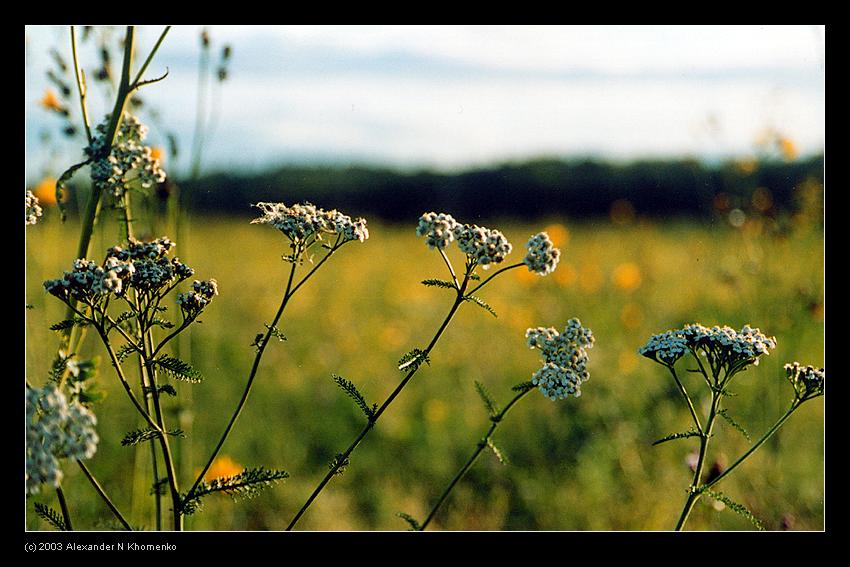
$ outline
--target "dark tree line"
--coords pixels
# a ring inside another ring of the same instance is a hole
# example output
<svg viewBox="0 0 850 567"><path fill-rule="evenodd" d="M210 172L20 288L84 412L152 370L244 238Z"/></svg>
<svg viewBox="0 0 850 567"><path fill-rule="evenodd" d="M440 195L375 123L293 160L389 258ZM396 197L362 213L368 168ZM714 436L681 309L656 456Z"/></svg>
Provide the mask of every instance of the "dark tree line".
<svg viewBox="0 0 850 567"><path fill-rule="evenodd" d="M214 212L245 211L247 206L258 201L311 202L321 207L341 209L350 214L376 217L391 221L408 220L430 210L443 210L474 223L475 216L525 218L561 214L573 217L607 215L615 201L626 201L636 214L661 217L673 215L706 216L714 212L720 195L727 207L749 208L753 192L758 188L767 189L771 198L770 212L794 208L795 188L807 180L823 181L823 156L791 162L763 161L745 167L734 161L712 164L691 160L663 161L639 161L621 164L592 160L568 160L546 159L449 173L425 170L409 172L370 166L287 166L259 174L218 173L209 175L192 184L184 183L182 188L190 210Z"/></svg>

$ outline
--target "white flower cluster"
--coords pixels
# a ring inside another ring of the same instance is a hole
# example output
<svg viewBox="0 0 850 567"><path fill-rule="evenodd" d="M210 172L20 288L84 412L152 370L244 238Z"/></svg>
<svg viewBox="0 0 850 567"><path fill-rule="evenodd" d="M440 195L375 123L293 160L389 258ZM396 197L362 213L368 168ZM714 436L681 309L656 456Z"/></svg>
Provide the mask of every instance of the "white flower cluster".
<svg viewBox="0 0 850 567"><path fill-rule="evenodd" d="M327 211L308 203L287 206L283 203L258 202L255 206L261 209L264 215L251 221L252 224L269 224L281 231L293 242L303 242L313 235L321 241L322 234L336 234L342 236L344 241L358 240L363 243L369 236L366 220L362 217L354 219L335 210Z"/></svg>
<svg viewBox="0 0 850 567"><path fill-rule="evenodd" d="M758 365L761 354L769 354L769 350L776 347L775 338L766 336L758 329L745 325L739 332L727 326L716 326L709 328L699 324L689 324L678 330L671 330L652 336L646 344L638 350L639 354L668 365L672 364L691 349L699 349L714 361L728 369L743 363Z"/></svg>
<svg viewBox="0 0 850 567"><path fill-rule="evenodd" d="M36 224L43 213L42 209L39 203L39 199L30 191L27 191L25 197L25 226Z"/></svg>
<svg viewBox="0 0 850 567"><path fill-rule="evenodd" d="M147 135L147 128L133 115L125 113L111 148L106 148L110 141L106 139L109 117L96 127L96 134L90 146L84 149L87 156L94 160L91 166L91 175L93 182L101 184L117 198L122 197L129 183L138 182L143 189L165 181L167 173L161 168L159 160L153 157L151 148L142 144Z"/></svg>
<svg viewBox="0 0 850 567"><path fill-rule="evenodd" d="M422 215L419 219L416 231L417 236L425 236L427 247L432 248L444 249L454 240L455 236L454 232L458 224L451 215L444 213L429 212Z"/></svg>
<svg viewBox="0 0 850 567"><path fill-rule="evenodd" d="M97 421L94 414L76 401L69 403L64 394L52 383L41 389L28 389L26 393L26 463L25 482L27 495L39 493L41 483L55 487L59 486L63 476L59 460L64 458L85 459L90 458L95 454L99 440L95 427Z"/></svg>
<svg viewBox="0 0 850 567"><path fill-rule="evenodd" d="M65 271L62 278L43 282L45 289L50 293L64 300L71 298L84 301L97 301L111 293L122 296L130 286L143 291L156 291L177 281L181 281L193 275L195 271L175 258L170 260L165 257L174 245L170 239L164 237L153 241L145 242L131 240L126 249L116 246L109 249L102 267L85 258L75 260L71 271Z"/></svg>
<svg viewBox="0 0 850 567"><path fill-rule="evenodd" d="M823 368L818 369L810 365L802 366L797 362L785 364L784 367L787 378L794 387L797 394L800 399L814 397L823 394L824 390L825 377L825 373Z"/></svg>
<svg viewBox="0 0 850 567"><path fill-rule="evenodd" d="M186 318L189 319L195 318L212 300L214 296L218 295L218 288L216 279L212 279L204 281L194 280L192 291L178 294L176 302L181 308Z"/></svg>
<svg viewBox="0 0 850 567"><path fill-rule="evenodd" d="M531 237L526 245L528 251L523 261L530 271L542 276L548 275L554 271L560 259L560 250L554 246L550 238L546 232L541 232Z"/></svg>
<svg viewBox="0 0 850 567"><path fill-rule="evenodd" d="M580 385L589 379L587 367L588 358L587 349L592 348L595 340L591 330L582 326L578 318L573 318L568 321L563 333L559 333L555 328L529 328L526 333L528 347L539 349L544 357L544 365L533 374L531 382L550 400L564 399L569 396L581 397Z"/></svg>
<svg viewBox="0 0 850 567"><path fill-rule="evenodd" d="M490 264L500 264L512 250L512 246L500 231L475 225L465 224L455 226L454 235L460 249L478 264L486 267Z"/></svg>

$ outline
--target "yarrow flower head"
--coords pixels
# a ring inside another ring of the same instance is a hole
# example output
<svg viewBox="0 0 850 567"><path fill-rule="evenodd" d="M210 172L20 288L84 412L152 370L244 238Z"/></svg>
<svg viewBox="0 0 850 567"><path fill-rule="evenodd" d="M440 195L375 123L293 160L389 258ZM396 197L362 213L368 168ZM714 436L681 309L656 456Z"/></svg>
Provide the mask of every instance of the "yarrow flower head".
<svg viewBox="0 0 850 567"><path fill-rule="evenodd" d="M478 264L486 268L490 264L501 263L512 250L512 246L500 231L475 225L465 224L455 226L453 233L460 249Z"/></svg>
<svg viewBox="0 0 850 567"><path fill-rule="evenodd" d="M39 199L30 191L27 191L25 197L25 226L36 224L43 213L42 209L39 203Z"/></svg>
<svg viewBox="0 0 850 567"><path fill-rule="evenodd" d="M560 250L556 248L546 232L541 232L531 237L526 245L528 251L523 261L530 271L542 276L548 275L554 271L560 259Z"/></svg>
<svg viewBox="0 0 850 567"><path fill-rule="evenodd" d="M151 148L142 143L147 135L147 127L131 114L125 112L114 141L107 140L110 118L108 114L103 122L96 127L94 137L90 145L84 149L86 154L93 161L91 167L91 176L94 183L103 185L106 190L116 198L121 198L131 184L137 182L142 188L146 189L165 181L166 173L161 167L159 159L154 156Z"/></svg>
<svg viewBox="0 0 850 567"><path fill-rule="evenodd" d="M82 459L91 458L96 452L99 438L95 430L97 421L95 415L77 401L69 402L63 393L52 383L41 389L28 389L26 393L25 409L26 421L26 463L25 482L27 495L38 493L42 484L58 487L63 477L60 460L65 458Z"/></svg>
<svg viewBox="0 0 850 567"><path fill-rule="evenodd" d="M825 373L823 368L818 369L810 365L802 366L797 362L785 364L786 377L795 389L796 395L798 400L806 400L824 394Z"/></svg>
<svg viewBox="0 0 850 567"><path fill-rule="evenodd" d="M424 236L427 244L429 248L445 249L455 238L455 230L458 225L457 221L450 215L445 213L428 212L423 214L419 219L416 231L417 236Z"/></svg>
<svg viewBox="0 0 850 567"><path fill-rule="evenodd" d="M147 292L157 292L176 282L181 281L193 275L195 270L180 262L178 258L168 259L166 256L175 245L169 238L163 237L156 240L145 242L131 239L127 248L116 246L107 250L106 257L102 265L83 258L74 261L72 270L64 272L63 278L45 281L44 286L49 293L65 301L71 299L88 302L98 302L110 294L122 297L130 287Z"/></svg>
<svg viewBox="0 0 850 567"><path fill-rule="evenodd" d="M318 240L322 239L322 234L335 234L341 236L344 241L356 240L363 242L370 237L365 218L354 219L335 210L326 211L307 202L288 206L283 203L258 202L255 206L263 210L263 215L251 221L252 224L268 224L281 231L294 243L303 243L313 236Z"/></svg>
<svg viewBox="0 0 850 567"><path fill-rule="evenodd" d="M216 279L212 279L205 281L194 280L192 290L188 292L178 294L176 302L180 307L186 319L193 319L211 302L214 296L218 295L218 288Z"/></svg>
<svg viewBox="0 0 850 567"><path fill-rule="evenodd" d="M663 364L672 365L688 351L698 352L707 358L713 367L724 368L729 376L751 364L758 365L760 357L776 347L776 338L766 336L758 329L746 325L739 331L727 326L709 328L699 324L689 324L680 329L667 331L651 337L647 343L638 350L640 354Z"/></svg>
<svg viewBox="0 0 850 567"><path fill-rule="evenodd" d="M588 357L587 350L593 347L595 340L591 330L582 326L578 318L573 318L568 321L563 333L559 333L555 328L532 327L526 331L527 344L531 348L540 350L545 364L533 374L531 382L550 400L564 399L571 395L575 397L581 397L580 385L590 379L587 367Z"/></svg>

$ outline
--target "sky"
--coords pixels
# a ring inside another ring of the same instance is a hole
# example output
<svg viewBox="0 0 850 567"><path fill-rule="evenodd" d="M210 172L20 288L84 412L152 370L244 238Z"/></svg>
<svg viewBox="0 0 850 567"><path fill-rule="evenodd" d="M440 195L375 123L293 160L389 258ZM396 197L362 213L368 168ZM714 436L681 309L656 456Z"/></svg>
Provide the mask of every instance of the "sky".
<svg viewBox="0 0 850 567"><path fill-rule="evenodd" d="M752 155L762 134L769 128L792 140L802 155L823 152L825 123L825 26L181 26L172 27L145 76L150 79L168 71L168 78L141 91L145 104L159 115L147 142L164 145L164 132L174 132L181 144L181 158L172 166L185 171L197 113L199 35L207 28L216 60L224 44L233 46L228 81L215 84L203 108L213 116L205 144L204 171L259 170L287 163L371 163L403 168L428 167L449 170L541 157L592 157L615 160L692 157L709 160ZM78 145L61 144L60 119L38 104L50 86L45 74L53 66L48 51L52 46L70 61L69 29L55 26L27 26L25 33L25 133L27 178L59 173L82 154ZM141 26L136 39L139 56L146 56L164 27ZM100 120L110 107L105 93L90 87L89 106L93 120ZM81 67L91 76L97 64L97 55L88 44L80 46ZM78 106L71 107L74 120L80 115ZM114 45L124 30L115 28ZM54 145L42 142L48 134Z"/></svg>

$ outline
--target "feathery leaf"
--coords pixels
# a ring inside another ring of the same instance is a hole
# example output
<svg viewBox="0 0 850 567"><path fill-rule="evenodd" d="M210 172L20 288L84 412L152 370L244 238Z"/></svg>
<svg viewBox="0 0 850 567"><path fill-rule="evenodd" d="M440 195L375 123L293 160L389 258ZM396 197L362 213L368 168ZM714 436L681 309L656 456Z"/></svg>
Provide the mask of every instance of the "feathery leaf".
<svg viewBox="0 0 850 567"><path fill-rule="evenodd" d="M751 437L745 428L733 419L728 413L726 408L725 408L717 412L721 417L729 423L732 427L740 432L748 441L752 441Z"/></svg>
<svg viewBox="0 0 850 567"><path fill-rule="evenodd" d="M496 416L500 412L498 405L481 382L475 381L475 389L482 400L491 418Z"/></svg>
<svg viewBox="0 0 850 567"><path fill-rule="evenodd" d="M694 437L699 437L700 433L693 429L683 432L675 433L671 434L652 443L653 446L658 445L665 442L673 440Z"/></svg>
<svg viewBox="0 0 850 567"><path fill-rule="evenodd" d="M764 527L757 517L753 514L743 505L733 500L722 492L715 492L710 490L706 490L705 493L712 498L726 505L733 511L744 517L748 520L760 531L764 531Z"/></svg>
<svg viewBox="0 0 850 567"><path fill-rule="evenodd" d="M59 531L67 531L67 527L63 518L59 512L46 505L36 502L34 507L36 514Z"/></svg>
<svg viewBox="0 0 850 567"><path fill-rule="evenodd" d="M487 445L493 452L499 461L504 465L509 464L509 460L505 454L494 444L491 438L487 438Z"/></svg>
<svg viewBox="0 0 850 567"><path fill-rule="evenodd" d="M198 383L202 381L201 374L189 364L182 360L168 355L163 355L157 359L153 363L162 368L173 378L192 383Z"/></svg>
<svg viewBox="0 0 850 567"><path fill-rule="evenodd" d="M491 306L478 297L473 295L468 295L463 297L465 301L470 301L474 303L484 309L490 313L495 317L499 317Z"/></svg>
<svg viewBox="0 0 850 567"><path fill-rule="evenodd" d="M409 368L412 370L417 370L423 362L430 365L430 360L426 352L420 349L416 348L402 356L398 363L398 368L401 372Z"/></svg>
<svg viewBox="0 0 850 567"><path fill-rule="evenodd" d="M122 446L127 446L136 445L142 442L158 438L160 433L155 430L150 428L142 428L130 432L125 435L121 442ZM165 431L166 434L178 437L185 437L185 433L180 429L174 429Z"/></svg>
<svg viewBox="0 0 850 567"><path fill-rule="evenodd" d="M437 287L449 289L457 289L454 283L444 280L434 278L430 278L422 281L421 283L426 286L433 287Z"/></svg>
<svg viewBox="0 0 850 567"><path fill-rule="evenodd" d="M356 404L364 413L370 421L374 418L374 409L368 405L364 397L352 382L340 376L334 374L332 378L337 385L350 397L353 399Z"/></svg>
<svg viewBox="0 0 850 567"><path fill-rule="evenodd" d="M211 481L202 481L193 492L184 497L182 507L184 514L191 514L198 510L201 504L201 498L216 492L222 492L234 499L241 498L251 498L257 495L264 489L275 484L279 481L288 478L289 474L285 471L265 469L263 466L256 468L247 468L242 472L232 476L215 478Z"/></svg>
<svg viewBox="0 0 850 567"><path fill-rule="evenodd" d="M402 512L398 512L396 515L407 522L410 526L412 531L421 531L421 526L416 519L415 519L410 515L406 513Z"/></svg>

